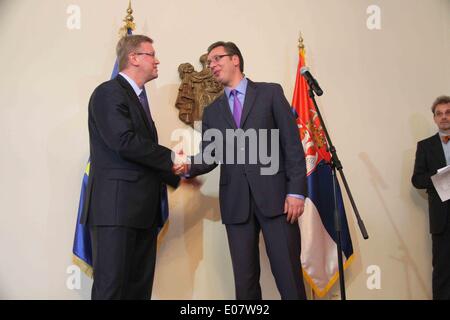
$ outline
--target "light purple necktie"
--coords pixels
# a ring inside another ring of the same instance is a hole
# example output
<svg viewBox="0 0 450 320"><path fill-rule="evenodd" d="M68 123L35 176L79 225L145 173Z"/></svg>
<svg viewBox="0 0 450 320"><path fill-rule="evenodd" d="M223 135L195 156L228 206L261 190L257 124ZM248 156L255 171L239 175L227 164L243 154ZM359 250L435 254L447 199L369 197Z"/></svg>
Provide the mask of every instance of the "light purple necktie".
<svg viewBox="0 0 450 320"><path fill-rule="evenodd" d="M241 103L238 98L237 94L237 90L232 90L231 92L231 96L232 94L234 98L233 109L233 117L238 128L240 127L240 123L242 111L242 107Z"/></svg>

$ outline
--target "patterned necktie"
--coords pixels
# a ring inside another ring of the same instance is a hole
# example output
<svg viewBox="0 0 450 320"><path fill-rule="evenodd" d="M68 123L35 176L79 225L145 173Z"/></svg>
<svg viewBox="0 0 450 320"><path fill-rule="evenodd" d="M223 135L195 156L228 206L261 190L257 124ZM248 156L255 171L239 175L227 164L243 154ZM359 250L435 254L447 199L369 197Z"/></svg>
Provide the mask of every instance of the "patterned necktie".
<svg viewBox="0 0 450 320"><path fill-rule="evenodd" d="M441 139L444 144L447 144L450 139L450 135L445 135L447 136L441 136Z"/></svg>
<svg viewBox="0 0 450 320"><path fill-rule="evenodd" d="M240 127L240 123L242 111L242 107L241 103L238 98L237 94L237 90L232 90L231 92L231 96L232 94L234 98L233 109L233 117L238 128Z"/></svg>

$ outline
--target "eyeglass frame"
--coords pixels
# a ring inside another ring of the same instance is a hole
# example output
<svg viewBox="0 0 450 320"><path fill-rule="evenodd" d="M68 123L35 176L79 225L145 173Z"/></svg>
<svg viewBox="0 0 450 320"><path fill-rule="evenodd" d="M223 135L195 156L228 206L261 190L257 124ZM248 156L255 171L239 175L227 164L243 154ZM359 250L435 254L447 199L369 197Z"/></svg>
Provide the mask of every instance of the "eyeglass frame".
<svg viewBox="0 0 450 320"><path fill-rule="evenodd" d="M154 58L156 57L156 53L154 52L150 53L142 52L134 52L134 54L139 55L146 55Z"/></svg>
<svg viewBox="0 0 450 320"><path fill-rule="evenodd" d="M209 69L210 67L212 62L213 64L213 62L218 63L223 57L228 56L233 56L233 54L222 54L220 55L216 55L212 57L213 60L212 61L208 61L207 59L206 64L206 65Z"/></svg>
<svg viewBox="0 0 450 320"><path fill-rule="evenodd" d="M437 111L434 115L434 117L439 117L437 118L445 116L450 116L450 110L446 110L445 112L441 112Z"/></svg>

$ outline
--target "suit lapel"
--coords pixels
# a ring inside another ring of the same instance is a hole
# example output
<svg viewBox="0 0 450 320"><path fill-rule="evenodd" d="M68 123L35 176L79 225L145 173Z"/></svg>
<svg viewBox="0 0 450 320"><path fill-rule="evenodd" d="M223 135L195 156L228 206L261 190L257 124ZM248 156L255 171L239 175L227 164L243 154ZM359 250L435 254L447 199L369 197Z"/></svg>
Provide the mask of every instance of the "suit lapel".
<svg viewBox="0 0 450 320"><path fill-rule="evenodd" d="M253 106L257 95L256 84L250 80L248 80L248 84L247 86L242 114L240 124L240 128L243 128L245 122ZM226 93L220 98L220 108L222 115L230 126L235 129L237 129L230 107Z"/></svg>
<svg viewBox="0 0 450 320"><path fill-rule="evenodd" d="M118 75L117 75L116 79L125 90L133 102L132 106L130 107L134 107L140 115L141 119L145 124L151 135L154 136L155 141L157 141L157 138L156 129L153 124L150 124L146 114L145 113L141 104L135 92L131 86L125 78L123 78L120 74Z"/></svg>
<svg viewBox="0 0 450 320"><path fill-rule="evenodd" d="M245 98L242 115L240 123L240 127L243 128L246 120L252 108L253 108L257 93L256 86L256 84L250 80L248 80L248 83Z"/></svg>
<svg viewBox="0 0 450 320"><path fill-rule="evenodd" d="M220 102L220 110L222 115L230 126L231 127L235 129L237 128L229 106L228 99L225 92L224 93L220 99L219 104Z"/></svg>
<svg viewBox="0 0 450 320"><path fill-rule="evenodd" d="M436 154L437 156L436 161L437 161L440 168L445 167L446 165L446 160L440 137L438 132L433 138L432 141L433 154Z"/></svg>

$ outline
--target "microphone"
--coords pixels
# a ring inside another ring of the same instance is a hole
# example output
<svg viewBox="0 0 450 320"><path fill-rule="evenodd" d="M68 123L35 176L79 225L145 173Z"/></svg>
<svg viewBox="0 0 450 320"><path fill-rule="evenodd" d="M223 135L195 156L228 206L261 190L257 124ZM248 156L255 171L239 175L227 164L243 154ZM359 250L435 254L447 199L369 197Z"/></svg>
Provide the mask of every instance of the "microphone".
<svg viewBox="0 0 450 320"><path fill-rule="evenodd" d="M317 96L321 96L323 93L323 92L319 85L317 81L311 74L309 71L309 68L305 66L303 66L300 70L300 74L306 79L310 88L315 92Z"/></svg>

